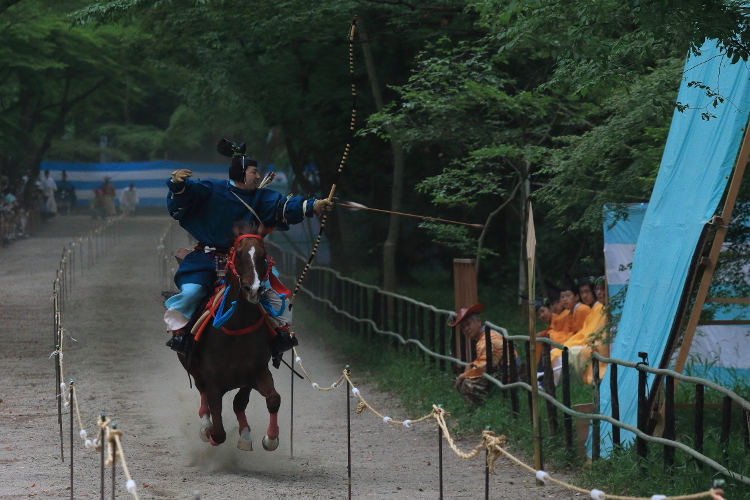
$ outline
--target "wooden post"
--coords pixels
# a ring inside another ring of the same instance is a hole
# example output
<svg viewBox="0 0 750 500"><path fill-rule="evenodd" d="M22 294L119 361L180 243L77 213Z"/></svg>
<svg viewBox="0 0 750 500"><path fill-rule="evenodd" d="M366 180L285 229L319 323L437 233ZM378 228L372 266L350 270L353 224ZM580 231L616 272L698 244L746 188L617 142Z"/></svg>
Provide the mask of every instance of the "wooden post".
<svg viewBox="0 0 750 500"><path fill-rule="evenodd" d="M454 259L454 300L455 310L458 311L462 308L467 308L477 303L478 299L476 259ZM455 333L453 341L453 345L455 356L459 359L466 362L470 362L471 344L471 340L463 335L459 329L455 329ZM457 373L461 371L460 367L456 366L453 368Z"/></svg>
<svg viewBox="0 0 750 500"><path fill-rule="evenodd" d="M617 374L617 363L613 363L609 365L610 375L610 393L612 418L619 421L620 417L619 406L619 396L617 382L618 377ZM620 441L620 428L614 425L612 427L612 441L614 449L619 449ZM593 361L596 363L599 361L595 360Z"/></svg>
<svg viewBox="0 0 750 500"><path fill-rule="evenodd" d="M526 248L528 279L528 296L529 340L528 354L529 374L529 382L531 387L533 440L535 466L537 470L543 470L541 425L539 411L539 401L536 362L537 357L536 352L535 297L534 274L536 241L532 206L529 200L528 207L528 215L526 239ZM543 486L544 482L537 478L537 486Z"/></svg>

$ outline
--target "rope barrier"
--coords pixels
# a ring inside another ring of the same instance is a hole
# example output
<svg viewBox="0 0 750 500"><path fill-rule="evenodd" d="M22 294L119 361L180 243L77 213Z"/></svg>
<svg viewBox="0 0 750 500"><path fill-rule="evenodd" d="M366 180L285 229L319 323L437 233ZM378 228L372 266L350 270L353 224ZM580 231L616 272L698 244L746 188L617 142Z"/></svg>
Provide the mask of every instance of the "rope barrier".
<svg viewBox="0 0 750 500"><path fill-rule="evenodd" d="M649 497L639 497L612 495L598 489L588 490L554 478L547 472L533 468L507 451L507 438L503 435L497 435L491 430L482 431L481 440L474 448L467 452L462 451L456 444L445 419L451 415L445 409L438 405L433 405L431 412L417 419L400 421L384 415L367 402L351 379L351 374L348 369L344 369L338 381L329 388L322 388L314 382L313 387L321 391L329 391L345 380L352 386L352 394L358 398L360 402L354 413L361 414L366 408L380 418L387 424L402 425L407 428L415 424L429 420L434 419L442 431L442 434L455 454L462 459L471 459L480 455L483 449L487 451L486 464L490 474L496 475L495 465L500 456L504 456L516 464L533 473L536 478L544 483L548 481L570 490L586 495L595 500L690 500L709 497L718 500L723 500L723 490L716 488L712 488L707 491L693 494L669 497L656 494ZM295 360L302 370L308 380L313 381L302 365L296 349L294 347ZM590 414L580 414L590 418Z"/></svg>
<svg viewBox="0 0 750 500"><path fill-rule="evenodd" d="M101 452L106 442L107 448L107 457L106 466L113 468L113 479L115 463L119 461L126 479L126 488L135 500L139 500L135 482L129 474L121 441L123 433L102 413L97 421L98 433L94 440L90 440L84 427L77 395L77 389L74 379L70 378L66 384L64 359L65 347L65 334L74 342L77 341L68 330L62 326L62 310L68 296L68 286L73 283L74 266L76 261L74 251L78 251L80 264L78 271L83 275L83 251L87 248L89 266L95 265L96 253L107 250L109 245L116 242L117 235L109 229L124 216L108 220L85 237L87 245L84 247L84 237L78 238L78 245L74 242L68 247L64 247L53 285L53 293L52 297L54 317L55 350L48 357L57 356L56 372L59 382L59 399L63 407L71 409L71 447L73 443L73 411L75 414L79 429L78 433L86 448ZM72 465L73 453L71 448L71 496L73 495L73 469ZM62 425L60 429L62 440Z"/></svg>

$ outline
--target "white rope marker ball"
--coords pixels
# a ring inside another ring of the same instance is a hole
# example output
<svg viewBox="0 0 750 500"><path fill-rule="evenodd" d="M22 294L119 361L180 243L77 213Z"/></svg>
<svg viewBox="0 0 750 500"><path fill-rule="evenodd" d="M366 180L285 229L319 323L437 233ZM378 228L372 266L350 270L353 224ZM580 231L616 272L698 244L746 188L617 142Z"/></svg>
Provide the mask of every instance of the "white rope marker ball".
<svg viewBox="0 0 750 500"><path fill-rule="evenodd" d="M663 500L667 499L667 496L663 495L655 494L653 496L652 494L651 500Z"/></svg>
<svg viewBox="0 0 750 500"><path fill-rule="evenodd" d="M337 387L336 383L332 383L330 387L332 389L336 389L338 386Z"/></svg>
<svg viewBox="0 0 750 500"><path fill-rule="evenodd" d="M318 388L318 384L316 383L312 383L312 387L317 389Z"/></svg>
<svg viewBox="0 0 750 500"><path fill-rule="evenodd" d="M82 429L81 429L79 433L80 437L85 440L86 440L87 436L87 434L86 430Z"/></svg>
<svg viewBox="0 0 750 500"><path fill-rule="evenodd" d="M135 490L136 486L136 482L133 480L131 479L126 482L126 487L127 491L131 493Z"/></svg>
<svg viewBox="0 0 750 500"><path fill-rule="evenodd" d="M70 405L71 404L67 401L66 401L63 406L66 408L68 408Z"/></svg>
<svg viewBox="0 0 750 500"><path fill-rule="evenodd" d="M590 493L592 500L605 500L605 494L603 491L596 489L592 489Z"/></svg>
<svg viewBox="0 0 750 500"><path fill-rule="evenodd" d="M360 393L359 389L355 387L353 388L352 389L352 394L355 395L359 395Z"/></svg>
<svg viewBox="0 0 750 500"><path fill-rule="evenodd" d="M411 426L411 420L410 420L406 419L408 420L403 421L403 426L407 428L410 428Z"/></svg>
<svg viewBox="0 0 750 500"><path fill-rule="evenodd" d="M301 363L301 359L298 355L295 359L296 364L297 363Z"/></svg>
<svg viewBox="0 0 750 500"><path fill-rule="evenodd" d="M550 478L549 474L542 470L538 470L536 473L536 479L546 484L547 480L550 479Z"/></svg>
<svg viewBox="0 0 750 500"><path fill-rule="evenodd" d="M383 418L383 422L387 424L392 420L390 417L386 416Z"/></svg>
<svg viewBox="0 0 750 500"><path fill-rule="evenodd" d="M92 441L88 439L86 439L84 444L87 449L92 449L96 448L96 447Z"/></svg>
<svg viewBox="0 0 750 500"><path fill-rule="evenodd" d="M61 382L60 385L61 390L64 391L66 387L66 383L65 382Z"/></svg>

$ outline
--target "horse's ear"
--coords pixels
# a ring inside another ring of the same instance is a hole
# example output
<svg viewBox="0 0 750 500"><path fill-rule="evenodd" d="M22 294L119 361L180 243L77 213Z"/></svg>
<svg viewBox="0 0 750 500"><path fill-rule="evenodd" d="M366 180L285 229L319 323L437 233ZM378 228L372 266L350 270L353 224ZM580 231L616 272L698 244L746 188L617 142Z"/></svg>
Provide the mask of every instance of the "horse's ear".
<svg viewBox="0 0 750 500"><path fill-rule="evenodd" d="M262 237L265 237L267 233L267 230L264 224L260 223L257 230L257 234Z"/></svg>

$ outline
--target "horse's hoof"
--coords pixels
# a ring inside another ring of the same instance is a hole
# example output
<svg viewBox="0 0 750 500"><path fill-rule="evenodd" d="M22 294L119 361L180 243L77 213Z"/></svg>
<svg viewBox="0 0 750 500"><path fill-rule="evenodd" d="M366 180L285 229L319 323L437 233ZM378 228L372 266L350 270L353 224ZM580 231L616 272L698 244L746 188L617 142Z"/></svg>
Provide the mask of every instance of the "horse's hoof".
<svg viewBox="0 0 750 500"><path fill-rule="evenodd" d="M221 444L216 442L215 442L212 436L209 436L209 441L212 446L218 446Z"/></svg>
<svg viewBox="0 0 750 500"><path fill-rule="evenodd" d="M268 436L264 436L262 440L262 444L263 448L267 451L273 451L277 449L279 444L279 440L278 438L271 440Z"/></svg>
<svg viewBox="0 0 750 500"><path fill-rule="evenodd" d="M240 438L237 444L237 448L244 451L253 451L252 436L250 430L244 427L240 435Z"/></svg>
<svg viewBox="0 0 750 500"><path fill-rule="evenodd" d="M201 424L199 430L199 435L200 439L204 442L209 442L209 438L207 432L212 428L212 423L208 415L204 415L201 419Z"/></svg>

